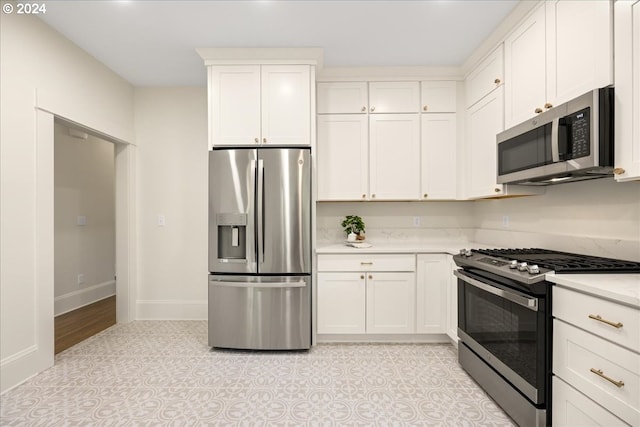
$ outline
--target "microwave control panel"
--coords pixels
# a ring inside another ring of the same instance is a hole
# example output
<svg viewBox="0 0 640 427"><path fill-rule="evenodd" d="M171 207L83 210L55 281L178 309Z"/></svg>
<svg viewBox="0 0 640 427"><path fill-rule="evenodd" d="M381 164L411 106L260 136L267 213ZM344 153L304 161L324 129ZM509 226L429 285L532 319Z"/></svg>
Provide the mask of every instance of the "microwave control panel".
<svg viewBox="0 0 640 427"><path fill-rule="evenodd" d="M570 152L565 155L565 160L566 160L589 156L590 154L590 108L587 108L572 114L565 118L568 123L570 140Z"/></svg>

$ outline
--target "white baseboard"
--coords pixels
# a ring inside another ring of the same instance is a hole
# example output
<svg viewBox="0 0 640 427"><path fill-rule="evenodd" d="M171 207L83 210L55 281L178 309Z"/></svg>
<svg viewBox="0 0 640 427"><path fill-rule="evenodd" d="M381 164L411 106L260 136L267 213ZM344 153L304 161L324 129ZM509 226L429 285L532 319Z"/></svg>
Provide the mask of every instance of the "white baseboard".
<svg viewBox="0 0 640 427"><path fill-rule="evenodd" d="M116 294L116 281L108 281L59 296L54 299L54 316L58 316L96 302Z"/></svg>
<svg viewBox="0 0 640 427"><path fill-rule="evenodd" d="M433 344L450 343L449 337L445 334L317 334L317 343L428 343Z"/></svg>
<svg viewBox="0 0 640 427"><path fill-rule="evenodd" d="M33 345L0 361L0 394L3 394L28 380L42 371L53 365L53 354L49 355L43 355L43 351L38 349L38 345Z"/></svg>
<svg viewBox="0 0 640 427"><path fill-rule="evenodd" d="M207 308L208 304L207 300L138 300L136 304L136 320L206 320L208 316Z"/></svg>

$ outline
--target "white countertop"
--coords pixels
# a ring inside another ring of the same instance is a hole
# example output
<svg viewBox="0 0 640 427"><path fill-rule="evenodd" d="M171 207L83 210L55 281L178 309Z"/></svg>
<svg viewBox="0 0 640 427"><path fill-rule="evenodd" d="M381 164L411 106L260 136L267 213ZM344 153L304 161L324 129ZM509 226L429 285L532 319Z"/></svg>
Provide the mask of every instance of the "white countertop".
<svg viewBox="0 0 640 427"><path fill-rule="evenodd" d="M316 254L335 254L388 253L447 253L453 255L458 254L461 248L479 248L496 247L481 244L474 242L458 241L454 240L450 241L430 241L398 242L399 241L379 242L366 240L366 242L371 244L372 246L368 248L356 248L349 246L345 243L337 243L324 245L320 244L316 249Z"/></svg>
<svg viewBox="0 0 640 427"><path fill-rule="evenodd" d="M640 309L640 274L546 274L547 280L567 288L605 298L618 302L633 306Z"/></svg>

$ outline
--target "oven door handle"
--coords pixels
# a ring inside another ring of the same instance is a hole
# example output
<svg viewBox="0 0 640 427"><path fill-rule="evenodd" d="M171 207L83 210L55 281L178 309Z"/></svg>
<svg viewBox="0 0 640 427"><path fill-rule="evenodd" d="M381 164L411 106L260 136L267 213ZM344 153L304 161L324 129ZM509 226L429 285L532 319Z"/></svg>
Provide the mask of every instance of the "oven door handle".
<svg viewBox="0 0 640 427"><path fill-rule="evenodd" d="M530 298L492 286L470 277L458 270L454 271L454 275L463 281L473 286L490 293L515 303L533 311L538 311L538 298Z"/></svg>

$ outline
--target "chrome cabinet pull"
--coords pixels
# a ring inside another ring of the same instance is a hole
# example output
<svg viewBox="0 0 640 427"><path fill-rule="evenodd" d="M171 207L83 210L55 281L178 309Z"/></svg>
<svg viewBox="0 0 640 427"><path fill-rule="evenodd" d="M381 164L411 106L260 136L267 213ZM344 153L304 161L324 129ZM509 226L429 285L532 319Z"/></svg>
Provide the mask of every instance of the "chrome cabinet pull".
<svg viewBox="0 0 640 427"><path fill-rule="evenodd" d="M374 106L370 108L371 112L374 112L375 110L375 106Z"/></svg>
<svg viewBox="0 0 640 427"><path fill-rule="evenodd" d="M602 370L593 368L591 368L590 371L591 372L606 380L610 382L619 388L623 387L625 385L623 381L618 381L611 378L605 375Z"/></svg>
<svg viewBox="0 0 640 427"><path fill-rule="evenodd" d="M259 138L256 138L254 139L255 143L259 143Z"/></svg>
<svg viewBox="0 0 640 427"><path fill-rule="evenodd" d="M597 315L589 314L588 316L589 318L606 324L616 328L618 329L623 327L623 323L619 322L614 322L604 319L599 315Z"/></svg>

